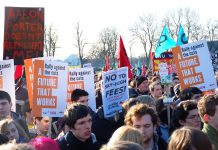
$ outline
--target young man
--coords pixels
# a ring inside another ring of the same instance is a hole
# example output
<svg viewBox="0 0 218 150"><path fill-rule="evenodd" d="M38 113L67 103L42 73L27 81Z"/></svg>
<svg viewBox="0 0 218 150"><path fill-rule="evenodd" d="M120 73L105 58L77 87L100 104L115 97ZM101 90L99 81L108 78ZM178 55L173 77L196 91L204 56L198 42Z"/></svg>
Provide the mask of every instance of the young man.
<svg viewBox="0 0 218 150"><path fill-rule="evenodd" d="M69 128L69 130L62 140L60 142L60 149L63 150L89 150L87 149L94 150L98 150L99 148L95 135L91 133L92 119L89 110L86 106L79 104L73 104L71 108L65 112L65 122L66 124Z"/></svg>
<svg viewBox="0 0 218 150"><path fill-rule="evenodd" d="M149 86L149 88L151 95L155 100L159 100L162 96L162 91L163 91L162 87L160 83L156 81L157 82L152 82Z"/></svg>
<svg viewBox="0 0 218 150"><path fill-rule="evenodd" d="M49 117L36 117L34 121L35 125L35 133L37 137L46 137L48 136L49 124Z"/></svg>
<svg viewBox="0 0 218 150"><path fill-rule="evenodd" d="M142 76L138 76L137 78L136 76L136 81L137 91L139 95L148 95L149 93L148 79L146 77Z"/></svg>
<svg viewBox="0 0 218 150"><path fill-rule="evenodd" d="M127 113L125 117L125 124L137 128L141 132L143 136L144 148L146 150L156 150L158 149L157 140L157 136L155 135L156 129L158 122L158 117L154 110L146 105L147 104L138 104L136 105L131 107L129 111Z"/></svg>
<svg viewBox="0 0 218 150"><path fill-rule="evenodd" d="M198 108L201 118L204 123L204 126L202 130L209 138L211 142L214 146L214 149L218 150L218 95L209 95L202 97L198 103Z"/></svg>

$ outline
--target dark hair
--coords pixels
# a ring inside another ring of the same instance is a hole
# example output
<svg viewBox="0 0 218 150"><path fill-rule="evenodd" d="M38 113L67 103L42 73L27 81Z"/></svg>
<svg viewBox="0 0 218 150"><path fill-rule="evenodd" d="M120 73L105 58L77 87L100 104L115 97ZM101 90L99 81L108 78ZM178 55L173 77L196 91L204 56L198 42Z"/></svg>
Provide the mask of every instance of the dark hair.
<svg viewBox="0 0 218 150"><path fill-rule="evenodd" d="M70 128L74 128L74 126L77 120L85 117L89 114L90 114L90 111L87 106L80 104L73 104L69 109L65 111L64 118L66 126L67 124Z"/></svg>
<svg viewBox="0 0 218 150"><path fill-rule="evenodd" d="M200 130L191 127L187 127L188 126L175 130L171 136L170 141L168 146L168 150L190 150L194 149L199 150L213 150L213 148L212 144L209 139L207 135L205 134Z"/></svg>
<svg viewBox="0 0 218 150"><path fill-rule="evenodd" d="M9 103L11 103L11 99L10 95L6 92L2 90L0 90L0 100L4 99L8 100Z"/></svg>
<svg viewBox="0 0 218 150"><path fill-rule="evenodd" d="M180 97L181 101L188 100L192 99L193 95L196 94L202 94L203 93L199 88L195 87L189 87L187 88L182 91L181 90Z"/></svg>
<svg viewBox="0 0 218 150"><path fill-rule="evenodd" d="M174 128L178 128L181 127L181 123L180 125L179 120L185 121L186 117L189 115L189 111L196 109L197 109L197 103L195 101L191 100L187 100L187 101L180 102L179 105L176 106L173 111L172 118L172 123Z"/></svg>
<svg viewBox="0 0 218 150"><path fill-rule="evenodd" d="M218 104L218 95L212 94L213 95L209 95L202 97L198 103L198 107L201 118L203 118L204 115L207 114L211 116L215 116L214 115L216 111L216 107Z"/></svg>
<svg viewBox="0 0 218 150"><path fill-rule="evenodd" d="M86 90L78 89L74 89L76 90L72 91L71 96L71 101L73 102L77 102L78 101L80 97L84 96L88 96L89 95L88 92L84 91Z"/></svg>
<svg viewBox="0 0 218 150"><path fill-rule="evenodd" d="M8 142L9 142L9 138L5 135L4 134L0 134L0 145L5 144Z"/></svg>

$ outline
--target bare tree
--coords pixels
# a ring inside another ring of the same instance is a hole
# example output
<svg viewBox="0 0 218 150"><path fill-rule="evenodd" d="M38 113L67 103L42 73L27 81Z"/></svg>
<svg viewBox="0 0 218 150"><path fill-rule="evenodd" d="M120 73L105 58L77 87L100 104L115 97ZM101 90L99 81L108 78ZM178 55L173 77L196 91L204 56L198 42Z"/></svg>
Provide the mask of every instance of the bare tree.
<svg viewBox="0 0 218 150"><path fill-rule="evenodd" d="M144 48L146 58L148 58L149 54L154 47L154 44L155 46L157 40L156 35L158 33L157 26L157 17L152 14L147 14L149 15L146 15L139 17L139 21L132 26L129 30L130 30L133 42L134 41L140 41L142 44ZM147 65L149 65L148 62L147 60Z"/></svg>
<svg viewBox="0 0 218 150"><path fill-rule="evenodd" d="M57 46L58 36L56 31L51 24L50 26L45 28L44 31L45 29L44 36L44 51L46 54L46 56L55 56L56 49L58 48Z"/></svg>
<svg viewBox="0 0 218 150"><path fill-rule="evenodd" d="M83 66L84 60L84 48L87 43L83 37L83 31L80 27L80 23L78 21L75 27L76 34L75 35L76 44L73 45L78 48L79 56L81 64L81 66Z"/></svg>

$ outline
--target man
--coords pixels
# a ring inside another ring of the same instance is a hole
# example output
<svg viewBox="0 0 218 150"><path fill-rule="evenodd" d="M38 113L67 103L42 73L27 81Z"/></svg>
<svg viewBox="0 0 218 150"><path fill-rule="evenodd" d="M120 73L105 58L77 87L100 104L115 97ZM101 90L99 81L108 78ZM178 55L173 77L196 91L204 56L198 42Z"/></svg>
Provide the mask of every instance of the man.
<svg viewBox="0 0 218 150"><path fill-rule="evenodd" d="M158 148L157 142L156 129L158 122L158 117L154 110L146 105L147 104L138 104L136 105L131 107L129 111L127 113L125 117L125 124L137 128L142 133L144 140L143 138L144 146L145 150L157 150ZM160 146L159 149L161 148Z"/></svg>
<svg viewBox="0 0 218 150"><path fill-rule="evenodd" d="M99 148L99 146L96 139L94 134L92 134L91 130L92 122L92 118L88 108L86 106L79 104L73 104L71 108L65 112L65 117L64 115L66 125L69 127L69 130L64 137L60 142L60 149L63 150L89 150L87 149L94 150L98 150Z"/></svg>
<svg viewBox="0 0 218 150"><path fill-rule="evenodd" d="M139 95L148 95L149 93L148 83L148 79L146 77L142 76L138 76L137 78L136 76L136 81L137 91Z"/></svg>
<svg viewBox="0 0 218 150"><path fill-rule="evenodd" d="M202 130L209 138L211 142L216 150L218 149L218 95L208 95L203 97L202 97L198 103L198 109L202 120L204 124L204 126Z"/></svg>
<svg viewBox="0 0 218 150"><path fill-rule="evenodd" d="M28 136L29 134L28 128L26 122L22 119L21 118L18 114L12 111L11 110L12 104L10 95L6 92L2 90L0 90L0 120L4 119L9 117L16 121L25 131L27 134Z"/></svg>
<svg viewBox="0 0 218 150"><path fill-rule="evenodd" d="M160 83L160 82L155 81L157 82L153 82L149 85L149 89L152 97L156 100L160 99L162 96L162 90L163 92L162 87Z"/></svg>
<svg viewBox="0 0 218 150"><path fill-rule="evenodd" d="M183 126L190 126L199 129L201 128L201 123L200 118L197 107L197 103L193 100L185 100L187 101L183 101L174 108L173 113L172 120L173 126L175 129L179 128Z"/></svg>
<svg viewBox="0 0 218 150"><path fill-rule="evenodd" d="M49 117L35 117L35 122L34 120L35 126L35 133L37 137L44 137L48 136L49 124Z"/></svg>

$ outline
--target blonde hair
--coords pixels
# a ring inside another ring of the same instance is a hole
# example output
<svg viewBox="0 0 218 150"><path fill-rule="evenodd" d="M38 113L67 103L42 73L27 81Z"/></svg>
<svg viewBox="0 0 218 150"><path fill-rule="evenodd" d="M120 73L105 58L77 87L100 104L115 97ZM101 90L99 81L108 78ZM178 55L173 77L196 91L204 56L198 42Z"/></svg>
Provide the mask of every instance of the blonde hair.
<svg viewBox="0 0 218 150"><path fill-rule="evenodd" d="M105 145L99 150L144 150L144 148L140 145L136 143L128 141L122 141L115 143L113 145L107 146L109 145Z"/></svg>
<svg viewBox="0 0 218 150"><path fill-rule="evenodd" d="M109 146L113 145L118 142L121 141L130 141L136 143L140 145L143 145L143 137L141 133L136 129L130 126L122 126L119 128L114 132L107 145Z"/></svg>

